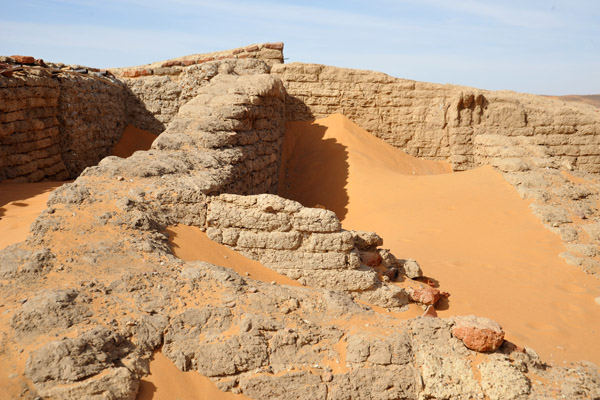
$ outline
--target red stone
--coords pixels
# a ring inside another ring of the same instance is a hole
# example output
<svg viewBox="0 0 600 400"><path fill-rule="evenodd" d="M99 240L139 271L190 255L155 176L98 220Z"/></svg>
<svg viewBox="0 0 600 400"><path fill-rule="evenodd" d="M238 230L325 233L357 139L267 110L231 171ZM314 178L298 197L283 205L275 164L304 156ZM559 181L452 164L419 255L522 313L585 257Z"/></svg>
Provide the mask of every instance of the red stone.
<svg viewBox="0 0 600 400"><path fill-rule="evenodd" d="M206 62L213 61L214 59L214 57L211 57L203 59L199 59L195 62L198 64L200 64Z"/></svg>
<svg viewBox="0 0 600 400"><path fill-rule="evenodd" d="M23 68L19 67L10 67L10 68L2 70L0 70L0 75L7 77L11 77L13 74L15 72L23 70Z"/></svg>
<svg viewBox="0 0 600 400"><path fill-rule="evenodd" d="M196 60L184 60L183 62L182 60L182 65L184 66L188 66L196 64Z"/></svg>
<svg viewBox="0 0 600 400"><path fill-rule="evenodd" d="M241 49L235 49L237 50L233 50L232 53L233 55L241 53L245 50Z"/></svg>
<svg viewBox="0 0 600 400"><path fill-rule="evenodd" d="M148 70L147 69L143 69L139 71L139 76L148 76L153 74L153 70L152 69Z"/></svg>
<svg viewBox="0 0 600 400"><path fill-rule="evenodd" d="M433 305L437 303L440 297L440 293L437 289L429 287L424 287L422 288L407 288L407 292L408 292L411 299L415 302L427 305Z"/></svg>
<svg viewBox="0 0 600 400"><path fill-rule="evenodd" d="M247 52L255 52L259 50L259 47L257 45L253 45L253 46L246 47L245 50Z"/></svg>
<svg viewBox="0 0 600 400"><path fill-rule="evenodd" d="M125 77L129 77L131 78L140 76L140 71L138 70L125 70L127 71L123 71L122 76Z"/></svg>
<svg viewBox="0 0 600 400"><path fill-rule="evenodd" d="M242 54L236 57L240 59L252 58L255 57L251 54Z"/></svg>
<svg viewBox="0 0 600 400"><path fill-rule="evenodd" d="M471 315L467 316L453 317L455 324L452 330L453 336L463 341L466 347L479 352L487 352L494 351L500 347L503 343L505 334L500 325L496 322L486 318Z"/></svg>
<svg viewBox="0 0 600 400"><path fill-rule="evenodd" d="M168 67L177 66L181 65L181 62L179 61L169 61L164 63L160 66L164 67Z"/></svg>
<svg viewBox="0 0 600 400"><path fill-rule="evenodd" d="M275 43L268 43L264 44L264 47L270 49L279 50L283 50L284 46L283 42L277 42Z"/></svg>
<svg viewBox="0 0 600 400"><path fill-rule="evenodd" d="M380 265L382 261L382 259L380 255L377 251L366 251L364 252L360 252L360 257L362 262L367 265L373 267Z"/></svg>
<svg viewBox="0 0 600 400"><path fill-rule="evenodd" d="M35 64L35 58L30 56L14 55L12 56L11 56L17 63L22 64Z"/></svg>

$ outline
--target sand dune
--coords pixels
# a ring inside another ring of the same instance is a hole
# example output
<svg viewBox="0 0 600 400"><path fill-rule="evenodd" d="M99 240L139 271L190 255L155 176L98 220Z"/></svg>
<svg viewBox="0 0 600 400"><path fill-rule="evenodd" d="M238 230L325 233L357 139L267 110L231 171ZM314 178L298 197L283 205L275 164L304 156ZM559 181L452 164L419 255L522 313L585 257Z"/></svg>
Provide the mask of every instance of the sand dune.
<svg viewBox="0 0 600 400"><path fill-rule="evenodd" d="M591 105L596 107L600 107L600 95L567 95L563 96L550 96L552 97L561 100L572 102L582 103Z"/></svg>
<svg viewBox="0 0 600 400"><path fill-rule="evenodd" d="M507 339L521 346L534 347L546 360L560 363L585 359L600 363L600 343L597 339L600 326L597 317L600 309L593 299L600 294L600 281L567 264L557 255L565 250L558 236L545 229L529 210L528 205L502 177L490 167L449 174L447 165L415 159L373 137L342 115L333 115L313 122L292 122L286 128L286 149L280 194L309 206L321 204L335 211L342 220L344 229L374 230L384 238L384 247L390 248L395 255L418 259L425 273L439 280L441 289L452 293L448 304L438 306L440 316L474 314L496 319L507 331Z"/></svg>
<svg viewBox="0 0 600 400"><path fill-rule="evenodd" d="M157 136L147 131L134 127L136 126L128 125L125 129L123 134L120 140L113 148L112 154L119 157L126 158L132 155L135 151L142 150L148 150Z"/></svg>
<svg viewBox="0 0 600 400"><path fill-rule="evenodd" d="M436 278L440 284L440 289L452 293L449 302L438 305L438 315L478 314L498 320L507 332L507 339L519 345L534 347L545 360L560 363L584 359L600 364L600 344L597 339L600 324L597 318L600 308L593 299L600 295L600 283L577 268L567 265L557 255L565 250L558 237L544 228L509 184L489 166L461 173L450 173L449 165L411 157L372 136L340 114L312 122L295 122L288 125L279 195L297 200L307 206L322 205L337 212L345 228L375 231L385 238L385 244L395 255L418 259L426 275ZM175 255L186 260L202 260L233 269L254 279L300 286L296 282L209 240L198 228L179 226L168 229ZM30 224L44 207L50 191L62 183L47 182L34 184L0 183L0 248L24 240ZM209 380L195 373L183 373L158 352L151 364L151 375L143 380L139 399L196 398L214 399L245 398L220 392ZM148 136L129 128L117 153L123 155L149 146Z"/></svg>

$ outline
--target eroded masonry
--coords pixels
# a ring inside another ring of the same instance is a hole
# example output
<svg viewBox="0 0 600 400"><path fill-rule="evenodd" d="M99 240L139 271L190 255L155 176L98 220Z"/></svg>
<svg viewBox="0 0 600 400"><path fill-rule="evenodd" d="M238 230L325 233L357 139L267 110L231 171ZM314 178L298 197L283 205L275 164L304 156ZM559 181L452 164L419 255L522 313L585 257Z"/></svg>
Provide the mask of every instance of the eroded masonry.
<svg viewBox="0 0 600 400"><path fill-rule="evenodd" d="M259 399L384 399L551 398L557 394L570 398L600 398L600 377L596 366L583 361L568 368L544 365L533 349L520 349L506 341L498 324L481 317L398 319L374 312L367 304L400 311L411 301L425 306L435 304L441 293L414 279L422 275L417 263L382 249L382 238L371 232L344 231L334 212L276 197L285 121L342 111L377 135L414 154L451 161L457 170L489 162L502 170L541 205L541 218L564 209L565 218L546 217L552 229L577 231L573 243L598 248L594 228L569 228L570 207L577 207L592 224L597 224L597 190L577 191L566 204L551 204L555 184L540 184L536 170L548 167L548 179L560 179L559 165L575 172L597 172L600 161L583 137L594 143L600 131L600 113L588 106L565 106L554 100L447 86L425 90L420 83L392 79L380 74L300 64L283 65L282 43L271 43L110 72L9 59L0 80L0 179L28 180L78 178L53 193L44 212L36 220L26 241L0 250L0 289L7 326L0 334L4 358L26 352L24 397L134 399L154 351L160 350L183 371L195 370L211 378L221 389ZM184 262L173 255L164 232L168 225L195 225L215 241L228 246L301 283L307 287L273 286L204 262ZM127 158L106 157L127 123L161 134L150 149ZM596 255L578 253L575 246L570 257L597 272ZM329 322L341 319L370 322L357 326ZM481 353L481 362L472 368L471 359Z"/></svg>

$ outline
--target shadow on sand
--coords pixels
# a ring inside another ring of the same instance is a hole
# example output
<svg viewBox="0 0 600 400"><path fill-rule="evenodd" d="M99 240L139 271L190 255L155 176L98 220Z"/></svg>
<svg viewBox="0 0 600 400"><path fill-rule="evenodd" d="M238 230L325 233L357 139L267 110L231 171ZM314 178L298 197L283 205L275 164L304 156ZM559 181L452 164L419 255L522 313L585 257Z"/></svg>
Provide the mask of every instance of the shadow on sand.
<svg viewBox="0 0 600 400"><path fill-rule="evenodd" d="M327 127L313 122L309 125L291 122L286 125L286 133L283 147L282 162L280 172L278 194L283 197L297 201L307 207L320 207L334 211L340 220L344 219L348 211L349 196L346 188L349 173L348 154L346 147L332 138L324 139Z"/></svg>

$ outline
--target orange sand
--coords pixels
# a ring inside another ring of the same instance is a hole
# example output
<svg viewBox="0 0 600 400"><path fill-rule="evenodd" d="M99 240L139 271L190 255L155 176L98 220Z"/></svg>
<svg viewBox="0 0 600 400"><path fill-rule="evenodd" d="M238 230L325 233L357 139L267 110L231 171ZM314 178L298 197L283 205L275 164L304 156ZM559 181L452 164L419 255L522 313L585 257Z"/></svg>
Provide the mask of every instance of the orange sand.
<svg viewBox="0 0 600 400"><path fill-rule="evenodd" d="M198 228L184 225L179 225L166 229L169 236L169 243L171 244L174 255L183 260L188 261L204 261L216 265L233 269L239 274L257 280L269 283L274 281L280 285L301 286L298 282L276 272L264 266L260 263L247 258L239 253L215 242L209 239L207 235Z"/></svg>
<svg viewBox="0 0 600 400"><path fill-rule="evenodd" d="M142 379L138 395L137 400L234 400L250 399L246 396L222 392L206 377L194 372L182 372L165 356L158 351L150 363L150 375Z"/></svg>
<svg viewBox="0 0 600 400"><path fill-rule="evenodd" d="M129 124L125 129L121 138L118 143L114 147L112 153L114 155L122 158L126 158L132 155L135 151L142 150L148 150L157 136L149 132L135 127Z"/></svg>
<svg viewBox="0 0 600 400"><path fill-rule="evenodd" d="M507 339L519 345L533 347L546 361L560 363L586 359L600 365L600 308L593 299L600 295L600 281L565 263L558 255L565 250L559 237L547 230L528 208L528 202L521 199L512 186L489 166L465 172L447 174L447 165L417 160L377 139L340 114L313 122L295 122L287 125L280 195L297 200L307 206L321 204L335 211L342 220L344 228L375 231L384 238L384 245L399 257L417 259L426 275L439 280L441 290L451 292L449 303L438 306L438 313L442 318L452 315L475 314L498 320L507 333Z"/></svg>
<svg viewBox="0 0 600 400"><path fill-rule="evenodd" d="M12 244L20 242L25 240L28 234L30 225L46 207L46 203L51 191L65 183L63 182L43 182L30 184L8 183L0 182L0 249Z"/></svg>

